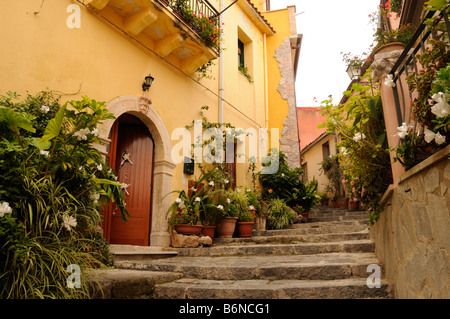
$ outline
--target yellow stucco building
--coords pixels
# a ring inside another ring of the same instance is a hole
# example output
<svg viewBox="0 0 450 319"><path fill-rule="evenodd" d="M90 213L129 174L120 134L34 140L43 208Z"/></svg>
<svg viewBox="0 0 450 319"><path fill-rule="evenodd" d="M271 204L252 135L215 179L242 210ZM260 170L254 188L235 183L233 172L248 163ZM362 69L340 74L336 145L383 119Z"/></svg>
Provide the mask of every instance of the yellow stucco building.
<svg viewBox="0 0 450 319"><path fill-rule="evenodd" d="M62 96L62 101L76 99L85 95L98 101L105 101L109 110L117 119L106 122L99 128L103 152L114 164L125 151L137 163L130 174L141 187L130 190L130 194L150 193L137 201L148 219L134 221L133 228L148 223L139 240L121 242L120 231L114 229L114 216L105 216L104 234L110 242L166 247L171 243L165 214L173 199L166 195L174 190L187 188L187 181L193 177L183 173L184 165L173 160L172 149L180 137L172 135L175 130L200 119L199 113L202 106L209 105L208 118L211 122L228 122L241 129L278 129L280 145L270 145L280 149L288 155L291 165L300 166L295 108L295 77L302 36L297 34L295 22L295 7L269 12L270 1L226 0L71 0L23 0L18 1L5 1L0 4L0 35L2 39L0 83L3 93L13 91L23 95L48 90ZM248 163L236 164L236 184L249 186ZM221 51L217 42L204 38L207 27L221 33ZM201 78L197 70L210 61L214 63L209 68L207 77ZM154 80L150 88L145 91L142 84L150 73ZM145 161L135 160L140 155ZM199 20L206 24L199 26Z"/></svg>

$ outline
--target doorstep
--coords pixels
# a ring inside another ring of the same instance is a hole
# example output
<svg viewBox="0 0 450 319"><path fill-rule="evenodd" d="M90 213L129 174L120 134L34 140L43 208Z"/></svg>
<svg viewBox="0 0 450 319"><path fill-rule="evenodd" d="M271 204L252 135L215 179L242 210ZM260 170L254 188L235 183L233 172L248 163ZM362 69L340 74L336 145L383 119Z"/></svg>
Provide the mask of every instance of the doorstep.
<svg viewBox="0 0 450 319"><path fill-rule="evenodd" d="M115 261L134 260L139 261L153 259L157 259L164 258L173 257L178 255L178 251L170 247L150 246L124 245L110 244L110 252L112 253L114 262Z"/></svg>

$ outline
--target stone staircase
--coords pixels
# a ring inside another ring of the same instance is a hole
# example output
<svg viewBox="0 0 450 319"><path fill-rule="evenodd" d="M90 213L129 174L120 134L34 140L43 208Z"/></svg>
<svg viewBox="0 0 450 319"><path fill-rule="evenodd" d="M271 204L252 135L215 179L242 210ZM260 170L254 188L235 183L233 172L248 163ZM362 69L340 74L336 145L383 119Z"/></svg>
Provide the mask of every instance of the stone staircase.
<svg viewBox="0 0 450 319"><path fill-rule="evenodd" d="M381 280L381 288L368 288L367 279L372 272L368 272L367 267L372 264L380 265L374 253L374 243L369 240L367 212L361 211L352 211L337 209L330 209L322 206L311 213L308 223L293 224L289 229L281 230L254 231L254 236L250 238L215 238L212 247L178 248L178 256L154 259L132 254L115 260L115 274L121 274L135 289L126 289L123 282L115 277L113 272L105 273L102 280L106 298L200 299L329 299L390 298L389 286Z"/></svg>

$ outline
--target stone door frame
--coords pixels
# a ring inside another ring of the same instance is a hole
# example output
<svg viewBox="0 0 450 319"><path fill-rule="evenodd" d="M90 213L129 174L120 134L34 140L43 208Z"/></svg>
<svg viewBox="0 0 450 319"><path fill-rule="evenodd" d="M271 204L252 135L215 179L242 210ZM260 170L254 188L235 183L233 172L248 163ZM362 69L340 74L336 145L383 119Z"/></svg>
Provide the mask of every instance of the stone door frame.
<svg viewBox="0 0 450 319"><path fill-rule="evenodd" d="M173 162L171 156L171 143L170 136L163 121L151 105L151 100L143 96L139 97L133 96L122 96L114 99L107 103L106 107L116 118L125 113L131 114L139 118L148 128L153 138L154 142L155 152L153 184L153 199L152 205L153 209L150 236L150 246L166 247L170 246L170 235L166 215L171 203L171 197L167 196L172 190L172 183L173 171L176 165ZM106 145L106 150L111 142L109 138L110 131L115 121L114 119L104 121L99 127L99 137Z"/></svg>

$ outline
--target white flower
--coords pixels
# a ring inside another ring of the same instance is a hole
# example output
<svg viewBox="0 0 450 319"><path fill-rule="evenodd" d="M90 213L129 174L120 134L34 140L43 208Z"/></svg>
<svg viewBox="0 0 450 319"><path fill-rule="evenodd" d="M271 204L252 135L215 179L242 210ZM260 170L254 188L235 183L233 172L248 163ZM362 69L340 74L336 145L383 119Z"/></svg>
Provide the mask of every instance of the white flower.
<svg viewBox="0 0 450 319"><path fill-rule="evenodd" d="M42 105L41 108L40 108L43 113L48 113L50 110L49 106L45 105Z"/></svg>
<svg viewBox="0 0 450 319"><path fill-rule="evenodd" d="M87 134L91 133L90 132L89 128L83 128L85 129L80 129L80 130L75 132L73 135L79 140L87 140Z"/></svg>
<svg viewBox="0 0 450 319"><path fill-rule="evenodd" d="M77 225L77 223L76 218L72 217L73 216L64 215L63 218L63 226L65 227L70 231L72 227L76 227Z"/></svg>
<svg viewBox="0 0 450 319"><path fill-rule="evenodd" d="M195 200L195 202L200 202L201 201L200 197L196 197Z"/></svg>
<svg viewBox="0 0 450 319"><path fill-rule="evenodd" d="M219 210L223 210L223 206L222 205L218 205L217 207Z"/></svg>
<svg viewBox="0 0 450 319"><path fill-rule="evenodd" d="M440 92L433 95L432 98L436 103L431 108L431 112L437 116L438 117L444 117L450 114L450 106L447 102L448 94L445 94L441 92Z"/></svg>
<svg viewBox="0 0 450 319"><path fill-rule="evenodd" d="M445 142L446 138L445 136L442 136L439 132L435 134L435 142L440 145L441 144Z"/></svg>
<svg viewBox="0 0 450 319"><path fill-rule="evenodd" d="M428 129L425 129L424 134L424 138L427 143L428 143L432 142L435 137L435 133Z"/></svg>
<svg viewBox="0 0 450 319"><path fill-rule="evenodd" d="M48 155L49 157L49 151L41 150L40 151L40 155L43 155L47 157Z"/></svg>
<svg viewBox="0 0 450 319"><path fill-rule="evenodd" d="M214 181L210 181L209 184L210 186L214 186Z"/></svg>
<svg viewBox="0 0 450 319"><path fill-rule="evenodd" d="M404 122L403 121L402 126L398 127L397 128L398 132L397 134L401 139L405 138L408 133L409 125L408 125Z"/></svg>
<svg viewBox="0 0 450 319"><path fill-rule="evenodd" d="M236 188L237 193L238 192L241 192L241 188ZM225 183L228 183L228 179L227 182Z"/></svg>
<svg viewBox="0 0 450 319"><path fill-rule="evenodd" d="M178 198L174 201L177 203L181 203L181 199L179 198Z"/></svg>
<svg viewBox="0 0 450 319"><path fill-rule="evenodd" d="M392 74L388 74L386 78L384 84L386 85L384 86L390 87L392 88L396 86L395 82L393 80L393 76Z"/></svg>
<svg viewBox="0 0 450 319"><path fill-rule="evenodd" d="M224 181L225 184L228 184L229 182L228 178L227 180L226 178Z"/></svg>
<svg viewBox="0 0 450 319"><path fill-rule="evenodd" d="M99 132L97 128L95 128L92 132L91 130L91 134L95 135L93 136L98 136L98 132Z"/></svg>
<svg viewBox="0 0 450 319"><path fill-rule="evenodd" d="M280 175L283 177L286 175L283 173Z"/></svg>
<svg viewBox="0 0 450 319"><path fill-rule="evenodd" d="M249 208L251 210L255 210L255 207L252 205L250 205Z"/></svg>
<svg viewBox="0 0 450 319"><path fill-rule="evenodd" d="M2 217L6 214L11 214L12 212L12 208L10 207L8 202L2 202L0 205L0 217Z"/></svg>
<svg viewBox="0 0 450 319"><path fill-rule="evenodd" d="M340 150L341 153L345 156L349 154L348 150L344 147L341 147Z"/></svg>
<svg viewBox="0 0 450 319"><path fill-rule="evenodd" d="M227 198L227 203L230 204L231 203L231 199L229 198Z"/></svg>
<svg viewBox="0 0 450 319"><path fill-rule="evenodd" d="M97 166L97 170L101 171L103 169L102 164L100 164Z"/></svg>
<svg viewBox="0 0 450 319"><path fill-rule="evenodd" d="M246 192L251 192L251 189L246 189Z"/></svg>
<svg viewBox="0 0 450 319"><path fill-rule="evenodd" d="M354 141L357 142L358 142L363 139L367 137L363 134L365 133L356 133L354 137L353 138Z"/></svg>
<svg viewBox="0 0 450 319"><path fill-rule="evenodd" d="M191 190L194 192L198 191L197 190L196 188L192 187L191 186Z"/></svg>
<svg viewBox="0 0 450 319"><path fill-rule="evenodd" d="M100 199L100 194L96 193L93 193L91 196L94 201L94 204L97 204L99 199Z"/></svg>

